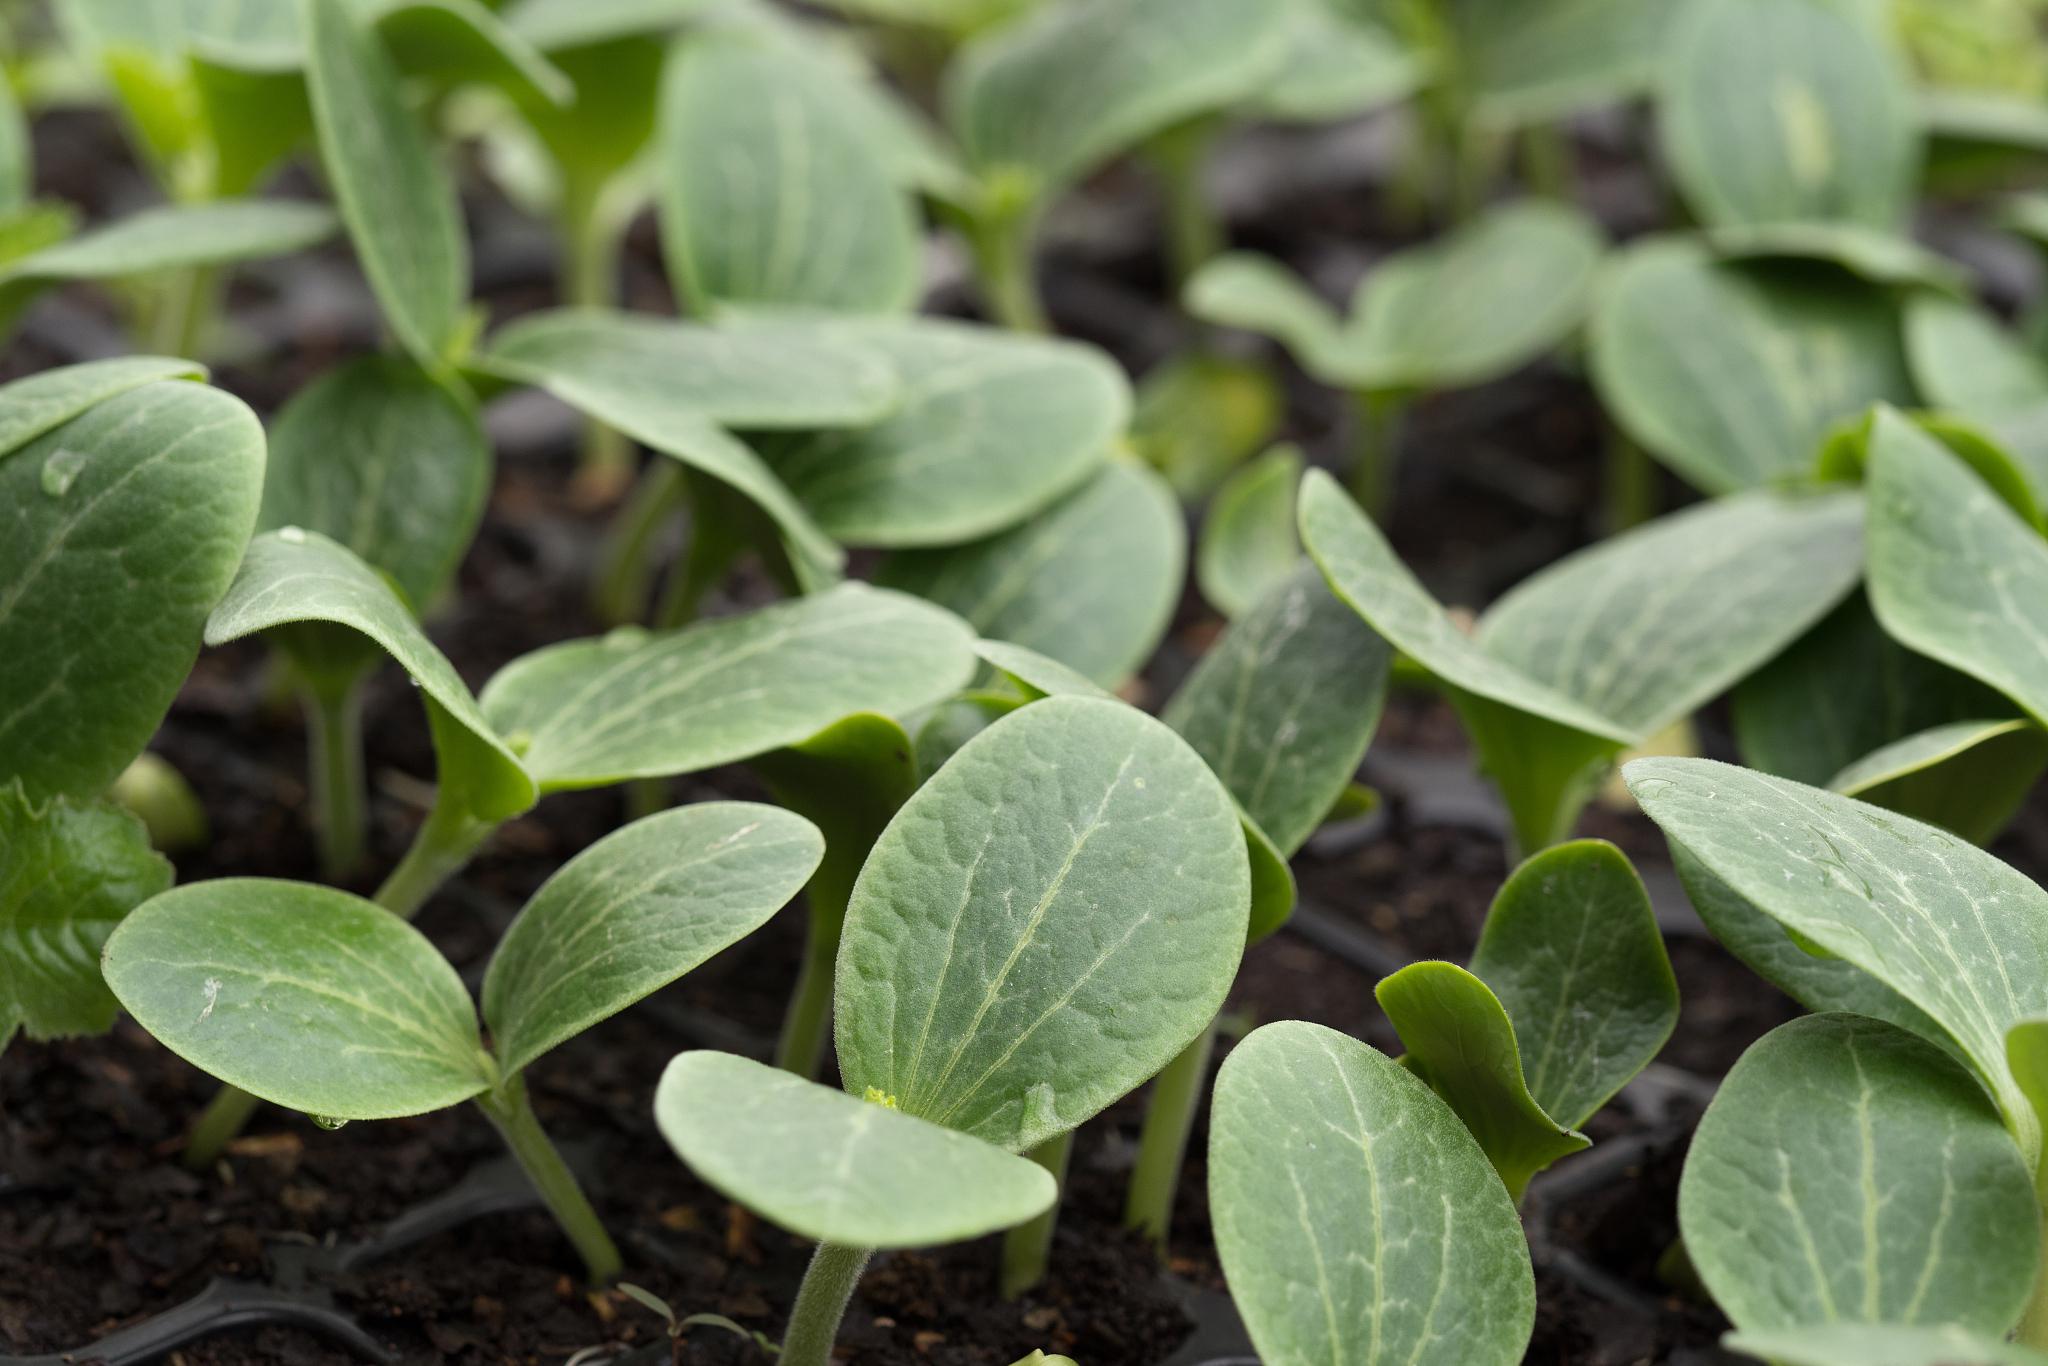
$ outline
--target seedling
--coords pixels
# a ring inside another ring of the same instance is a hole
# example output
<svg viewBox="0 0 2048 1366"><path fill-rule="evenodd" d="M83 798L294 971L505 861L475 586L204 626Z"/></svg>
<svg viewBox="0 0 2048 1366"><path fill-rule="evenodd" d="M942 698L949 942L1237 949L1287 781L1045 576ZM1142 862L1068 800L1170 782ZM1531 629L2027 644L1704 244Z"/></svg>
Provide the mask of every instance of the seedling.
<svg viewBox="0 0 2048 1366"><path fill-rule="evenodd" d="M1861 574L1863 508L1854 493L1751 493L1675 513L1559 562L1524 583L1483 614L1474 636L1460 631L1398 560L1377 529L1327 474L1312 470L1302 486L1299 519L1303 541L1335 592L1393 645L1434 676L1462 717L1482 765L1506 799L1516 847L1530 853L1568 836L1585 801L1618 753L1673 724L1768 661L1845 598Z"/></svg>
<svg viewBox="0 0 2048 1366"><path fill-rule="evenodd" d="M542 1055L674 980L759 927L794 895L820 861L824 841L809 823L778 808L724 801L681 808L631 823L573 858L543 885L505 934L484 978L481 1007L490 1043L478 1035L477 1011L454 968L419 932L383 908L349 894L308 884L227 878L162 893L131 915L105 945L106 980L125 1009L172 1051L237 1088L315 1117L325 1125L421 1114L473 1099L498 1130L582 1259L592 1283L607 1283L621 1268L620 1255L576 1181L533 1115L523 1071Z"/></svg>
<svg viewBox="0 0 2048 1366"><path fill-rule="evenodd" d="M968 1238L1028 1220L1052 1204L1056 1184L1040 1165L1012 1155L1056 1140L1167 1064L1215 1015L1242 953L1250 886L1235 808L1201 760L1163 725L1112 700L1060 696L1022 708L969 741L904 805L876 843L853 892L839 955L836 1031L844 1094L726 1054L686 1053L671 1063L656 1099L656 1117L676 1152L716 1189L820 1244L783 1341L784 1362L821 1366L870 1250Z"/></svg>
<svg viewBox="0 0 2048 1366"><path fill-rule="evenodd" d="M1555 348L1578 327L1586 312L1603 246L1598 228L1581 213L1555 204L1528 202L1490 211L1436 243L1397 253L1366 274L1345 320L1277 263L1244 253L1220 258L1203 269L1187 286L1186 305L1200 319L1270 335L1285 344L1312 377L1355 394L1358 405L1351 487L1370 512L1382 516L1392 497L1400 413L1421 392L1481 384L1515 370Z"/></svg>
<svg viewBox="0 0 2048 1366"><path fill-rule="evenodd" d="M1719 1304L1745 1333L1798 1329L1835 1319L1952 1326L1997 1339L2019 1324L2020 1342L2039 1347L2048 1329L2034 1296L2041 1239L2042 1038L2048 1035L2048 892L1952 833L1852 799L1705 760L1640 760L1625 772L1636 799L1665 832L1697 900L1735 902L1745 934L1730 945L1810 1008L1833 1011L1777 1029L1744 1056L1701 1123L1681 1186L1680 1223L1693 1264Z"/></svg>

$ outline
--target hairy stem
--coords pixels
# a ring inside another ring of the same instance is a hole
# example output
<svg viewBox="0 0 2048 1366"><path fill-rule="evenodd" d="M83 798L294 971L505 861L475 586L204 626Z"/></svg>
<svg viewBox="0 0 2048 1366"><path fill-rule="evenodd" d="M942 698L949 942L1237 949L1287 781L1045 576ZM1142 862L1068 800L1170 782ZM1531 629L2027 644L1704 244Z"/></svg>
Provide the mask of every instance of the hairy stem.
<svg viewBox="0 0 2048 1366"><path fill-rule="evenodd" d="M437 793L436 803L404 857L376 892L372 900L404 918L411 919L442 883L462 869L497 828L496 823L474 819L444 784Z"/></svg>
<svg viewBox="0 0 2048 1366"><path fill-rule="evenodd" d="M533 1113L522 1076L514 1074L495 1090L478 1097L476 1102L495 1127L584 1262L592 1285L601 1286L615 1279L623 1265L619 1251L577 1181Z"/></svg>
<svg viewBox="0 0 2048 1366"><path fill-rule="evenodd" d="M843 927L845 904L821 905L815 882L809 894L810 914L804 957L776 1048L775 1065L805 1078L815 1080L820 1072L832 1031L834 978L836 958Z"/></svg>
<svg viewBox="0 0 2048 1366"><path fill-rule="evenodd" d="M1602 488L1604 530L1610 536L1653 519L1657 512L1657 470L1642 448L1617 426L1610 426L1605 444Z"/></svg>
<svg viewBox="0 0 2048 1366"><path fill-rule="evenodd" d="M345 882L358 870L366 850L366 792L361 724L362 698L358 677L332 683L309 680L301 690L309 729L309 768L314 796L315 833L324 877L331 882Z"/></svg>
<svg viewBox="0 0 2048 1366"><path fill-rule="evenodd" d="M1138 1156L1127 1197L1125 1225L1143 1232L1164 1256L1167 1247L1173 1202L1217 1034L1217 1024L1213 1019L1155 1079L1141 1134Z"/></svg>
<svg viewBox="0 0 2048 1366"><path fill-rule="evenodd" d="M684 505L688 488L687 473L678 461L664 457L652 461L606 534L592 600L599 616L611 626L642 620L646 610L649 588L654 575L653 550L661 531L676 517Z"/></svg>
<svg viewBox="0 0 2048 1366"><path fill-rule="evenodd" d="M1049 1265L1052 1244L1060 1209L1060 1201L1057 1197L1053 1205L1031 1221L1010 1230L1004 1238L999 1290L1004 1299L1015 1299L1041 1282ZM1053 1175L1063 1198L1075 1131L1068 1131L1041 1144L1026 1155Z"/></svg>
<svg viewBox="0 0 2048 1366"><path fill-rule="evenodd" d="M872 1254L870 1250L820 1243L803 1279L778 1358L779 1366L828 1366L838 1329L861 1275Z"/></svg>
<svg viewBox="0 0 2048 1366"><path fill-rule="evenodd" d="M230 1142L240 1134L261 1103L258 1098L231 1085L223 1085L199 1116L190 1133L182 1157L185 1166L193 1170L202 1170L212 1165L223 1153Z"/></svg>

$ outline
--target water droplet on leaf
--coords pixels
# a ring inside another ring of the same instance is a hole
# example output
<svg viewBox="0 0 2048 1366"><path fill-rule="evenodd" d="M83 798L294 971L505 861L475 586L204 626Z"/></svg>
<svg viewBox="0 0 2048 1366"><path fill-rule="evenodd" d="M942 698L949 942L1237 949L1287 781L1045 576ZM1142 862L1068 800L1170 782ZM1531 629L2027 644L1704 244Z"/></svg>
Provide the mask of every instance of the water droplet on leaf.
<svg viewBox="0 0 2048 1366"><path fill-rule="evenodd" d="M343 1128L349 1121L346 1119L320 1115L310 1115L314 1124L322 1130L333 1131Z"/></svg>
<svg viewBox="0 0 2048 1366"><path fill-rule="evenodd" d="M60 447L46 458L41 470L40 479L42 491L50 497L62 497L69 491L88 459L88 452L76 449Z"/></svg>
<svg viewBox="0 0 2048 1366"><path fill-rule="evenodd" d="M303 544L306 539L306 533L302 528L295 526L287 526L280 529L277 534L279 539L289 544Z"/></svg>

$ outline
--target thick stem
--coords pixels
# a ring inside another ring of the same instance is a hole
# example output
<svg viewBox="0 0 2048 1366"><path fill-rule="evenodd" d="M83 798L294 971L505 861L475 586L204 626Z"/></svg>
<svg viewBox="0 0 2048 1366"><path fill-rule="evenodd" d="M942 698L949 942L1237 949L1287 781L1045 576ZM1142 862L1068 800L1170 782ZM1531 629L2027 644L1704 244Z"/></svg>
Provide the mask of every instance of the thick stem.
<svg viewBox="0 0 2048 1366"><path fill-rule="evenodd" d="M461 870L496 829L496 823L474 820L444 785L437 794L436 803L402 860L376 892L372 900L406 919L412 919L441 883Z"/></svg>
<svg viewBox="0 0 2048 1366"><path fill-rule="evenodd" d="M995 211L973 223L971 239L986 305L993 319L1003 326L1020 332L1045 333L1051 329L1038 289L1035 271L1035 250L1038 220L1036 209L1025 208L1013 212Z"/></svg>
<svg viewBox="0 0 2048 1366"><path fill-rule="evenodd" d="M687 471L677 462L665 457L654 459L607 532L592 600L600 617L612 626L643 620L654 571L653 552L658 535L683 509L688 489Z"/></svg>
<svg viewBox="0 0 2048 1366"><path fill-rule="evenodd" d="M828 1243L819 1245L803 1279L778 1358L778 1366L828 1366L838 1330L859 1279L872 1254L869 1249L845 1247Z"/></svg>
<svg viewBox="0 0 2048 1366"><path fill-rule="evenodd" d="M583 1191L533 1113L522 1077L516 1074L476 1100L479 1107L491 1121L548 1208L585 1263L591 1284L601 1286L615 1279L623 1266L621 1255Z"/></svg>
<svg viewBox="0 0 2048 1366"><path fill-rule="evenodd" d="M1125 1224L1146 1234L1164 1256L1167 1246L1173 1202L1218 1032L1214 1020L1156 1077L1141 1133L1138 1156L1127 1197Z"/></svg>
<svg viewBox="0 0 2048 1366"><path fill-rule="evenodd" d="M230 1142L239 1135L261 1103L258 1098L231 1085L223 1085L201 1113L192 1129L182 1156L183 1164L192 1170L202 1170L212 1165L222 1154Z"/></svg>
<svg viewBox="0 0 2048 1366"><path fill-rule="evenodd" d="M1409 398L1405 393L1391 390L1356 391L1353 404L1353 461L1349 486L1360 505L1377 524L1384 526L1393 501L1398 475L1400 442Z"/></svg>
<svg viewBox="0 0 2048 1366"><path fill-rule="evenodd" d="M1177 293L1202 266L1222 250L1225 239L1223 227L1209 205L1203 176L1216 135L1216 125L1208 120L1196 120L1157 136L1151 147L1151 158L1164 186L1168 260Z"/></svg>
<svg viewBox="0 0 2048 1366"><path fill-rule="evenodd" d="M1076 1131L1069 1130L1033 1149L1027 1156L1052 1174L1060 1190L1060 1196L1046 1211L1029 1222L1012 1229L1005 1235L999 1288L1003 1299L1015 1299L1041 1282L1047 1271Z"/></svg>
<svg viewBox="0 0 2048 1366"><path fill-rule="evenodd" d="M589 186L572 176L564 192L561 228L564 252L561 270L561 293L568 306L606 309L617 301L622 225L607 207L604 182ZM578 477L579 492L592 500L608 502L622 493L632 478L633 445L624 434L593 419L587 422L582 462Z"/></svg>
<svg viewBox="0 0 2048 1366"><path fill-rule="evenodd" d="M1616 426L1611 426L1605 444L1603 487L1603 517L1606 534L1612 535L1644 523L1657 514L1657 469L1641 447Z"/></svg>
<svg viewBox="0 0 2048 1366"><path fill-rule="evenodd" d="M213 331L217 317L222 277L218 266L184 267L166 276L153 301L154 308L149 320L149 346L160 354L200 360Z"/></svg>
<svg viewBox="0 0 2048 1366"><path fill-rule="evenodd" d="M315 832L324 877L331 882L345 882L358 870L366 850L367 804L361 726L362 699L360 682L354 677L331 684L309 680L301 690L309 729L309 767L314 797Z"/></svg>
<svg viewBox="0 0 2048 1366"><path fill-rule="evenodd" d="M833 1025L833 994L836 957L843 928L844 904L820 906L815 883L810 893L810 917L804 957L776 1050L775 1065L805 1078L815 1080L821 1069Z"/></svg>

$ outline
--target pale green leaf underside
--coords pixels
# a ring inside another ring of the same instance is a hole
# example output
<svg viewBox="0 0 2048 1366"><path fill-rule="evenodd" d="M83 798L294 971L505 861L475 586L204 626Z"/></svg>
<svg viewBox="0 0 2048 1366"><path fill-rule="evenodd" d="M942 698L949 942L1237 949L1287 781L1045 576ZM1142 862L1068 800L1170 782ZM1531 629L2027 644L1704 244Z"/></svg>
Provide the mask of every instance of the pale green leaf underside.
<svg viewBox="0 0 2048 1366"><path fill-rule="evenodd" d="M1863 574L1863 499L1852 491L1799 495L1757 491L1671 514L1579 552L1526 580L1484 613L1476 638L1487 654L1640 735L1651 734L1685 717L1779 653L1848 596Z"/></svg>
<svg viewBox="0 0 2048 1366"><path fill-rule="evenodd" d="M1645 759L1626 766L1628 783L1645 812L1737 895L1797 933L1864 971L1923 1011L1951 1036L1994 1096L2030 1158L2039 1147L2038 1129L2005 1064L2005 1032L2016 1020L2048 1012L2048 893L2002 862L1948 832L1846 797L1706 760Z"/></svg>
<svg viewBox="0 0 2048 1366"><path fill-rule="evenodd" d="M1217 1245L1234 1300L1263 1361L1272 1366L1387 1366L1442 1361L1468 1366L1512 1366L1520 1361L1534 1325L1534 1287L1528 1252L1515 1206L1478 1145L1453 1113L1418 1078L1361 1042L1315 1025L1285 1022L1263 1026L1230 1052L1217 1081L1209 1151L1209 1194Z"/></svg>
<svg viewBox="0 0 2048 1366"><path fill-rule="evenodd" d="M840 1068L850 1090L892 1094L904 1110L1019 1152L1074 1127L1157 1072L1212 1020L1236 971L1246 934L1250 884L1237 810L1197 755L1163 724L1118 701L1057 696L1019 709L970 740L905 804L878 840L850 899L838 961L836 1027Z"/></svg>
<svg viewBox="0 0 2048 1366"><path fill-rule="evenodd" d="M1888 291L1852 277L1790 263L1716 263L1698 243L1664 238L1643 244L1623 255L1598 293L1591 331L1592 372L1603 399L1627 432L1689 482L1714 494L1807 474L1822 438L1840 421L1861 414L1874 402L1909 402L1913 395L1900 336L1898 308Z"/></svg>
<svg viewBox="0 0 2048 1366"><path fill-rule="evenodd" d="M1379 981L1374 996L1399 1035L1406 1052L1403 1063L1449 1105L1486 1154L1511 1196L1519 1199L1531 1177L1560 1158L1588 1148L1590 1140L1550 1117L1529 1093L1518 1048L1516 1029L1500 1002L1484 982L1466 970L1442 961L1414 963Z"/></svg>
<svg viewBox="0 0 2048 1366"><path fill-rule="evenodd" d="M1494 901L1469 967L1494 993L1513 1022L1528 1092L1544 1113L1563 1127L1578 1128L1657 1056L1679 1019L1678 989L1648 893L1626 856L1609 843L1587 840L1558 846L1527 859L1508 879Z"/></svg>
<svg viewBox="0 0 2048 1366"><path fill-rule="evenodd" d="M882 562L876 581L925 597L957 613L983 635L1020 644L1059 660L1105 686L1119 685L1147 659L1166 630L1182 587L1186 548L1185 524L1177 502L1154 472L1118 459L1087 483L1024 523L986 539L954 548L899 552Z"/></svg>
<svg viewBox="0 0 2048 1366"><path fill-rule="evenodd" d="M1690 8L1676 31L1662 73L1658 124L1665 157L1692 208L1709 224L1844 221L1897 229L1904 217L1917 184L1921 147L1909 75L1874 24L1825 0L1718 0Z"/></svg>
<svg viewBox="0 0 2048 1366"><path fill-rule="evenodd" d="M695 16L716 9L713 0L517 0L504 8L504 23L511 31L543 52L580 47L638 35L662 33Z"/></svg>
<svg viewBox="0 0 2048 1366"><path fill-rule="evenodd" d="M843 312L899 312L917 300L922 230L914 208L874 141L865 111L846 98L843 83L816 79L814 59L750 38L721 35L688 39L672 53L661 86L659 149L662 239L670 272L698 312L725 304L801 306Z"/></svg>
<svg viewBox="0 0 2048 1366"><path fill-rule="evenodd" d="M1287 42L1286 6L1226 0L1057 0L966 45L948 68L943 101L947 120L972 164L985 175L1003 170L1028 173L1041 194L1049 194L1159 131L1199 114L1235 103L1256 91L1283 59Z"/></svg>
<svg viewBox="0 0 2048 1366"><path fill-rule="evenodd" d="M1989 1335L1973 1334L1955 1327L1927 1327L1892 1324L1839 1323L1810 1326L1733 1332L1723 1339L1724 1347L1784 1366L2048 1366L2048 1355Z"/></svg>
<svg viewBox="0 0 2048 1366"><path fill-rule="evenodd" d="M340 225L333 211L323 204L279 199L249 199L159 206L145 209L8 263L0 272L0 286L33 280L100 279L123 278L157 271L224 264L293 254L324 242Z"/></svg>
<svg viewBox="0 0 2048 1366"><path fill-rule="evenodd" d="M453 728L436 727L437 744L459 738L459 747L439 753L440 780L445 787L462 790L469 808L478 819L503 820L530 807L538 795L534 779L488 721L463 680L386 583L356 555L319 532L287 529L255 537L232 586L206 623L206 643L216 645L292 623L325 621L366 636L406 670L428 705L453 722Z"/></svg>
<svg viewBox="0 0 2048 1366"><path fill-rule="evenodd" d="M1078 344L935 319L833 324L824 334L859 354L889 361L903 386L897 411L874 426L762 442L762 453L827 533L848 544L888 547L944 546L994 534L1038 512L1101 468L1131 414L1131 397L1124 375L1106 356Z"/></svg>
<svg viewBox="0 0 2048 1366"><path fill-rule="evenodd" d="M1625 0L1457 0L1448 7L1463 62L1468 65L1476 115L1492 124L1513 126L1558 119L1591 106L1639 94L1651 83L1676 6Z"/></svg>
<svg viewBox="0 0 2048 1366"><path fill-rule="evenodd" d="M853 1247L888 1248L928 1246L973 1238L1025 1222L1052 1205L1058 1191L1050 1174L1034 1162L880 1103L829 1088L763 1064L729 1054L701 1051L680 1054L666 1068L655 1097L656 1124L680 1157L711 1187L782 1227L818 1241Z"/></svg>
<svg viewBox="0 0 2048 1366"><path fill-rule="evenodd" d="M140 821L107 802L78 806L58 797L41 804L30 801L17 782L0 787L0 1050L18 1030L37 1040L105 1031L112 1024L118 1007L100 978L100 950L110 932L135 905L171 886L172 869L151 847Z"/></svg>
<svg viewBox="0 0 2048 1366"><path fill-rule="evenodd" d="M1237 618L1290 575L1303 554L1296 529L1295 493L1304 463L1298 449L1281 446L1247 465L1218 488L1201 527L1196 554L1196 575L1203 597L1227 618Z"/></svg>
<svg viewBox="0 0 2048 1366"><path fill-rule="evenodd" d="M95 361L40 372L0 386L0 460L39 436L126 390L161 381L206 379L207 368L193 361L143 355Z"/></svg>
<svg viewBox="0 0 2048 1366"><path fill-rule="evenodd" d="M1965 294L1972 279L1964 267L1896 232L1851 222L1801 222L1730 225L1707 230L1706 238L1718 255L1730 261L1805 261L1838 267L1872 284L1923 290L1923 297Z"/></svg>
<svg viewBox="0 0 2048 1366"><path fill-rule="evenodd" d="M2048 361L2036 354L1985 310L1976 305L1935 295L1919 295L1907 301L1904 314L1906 344L1915 383L1929 404L1967 414L2007 411L2048 401Z"/></svg>
<svg viewBox="0 0 2048 1366"><path fill-rule="evenodd" d="M205 616L227 589L255 519L262 480L263 444L260 424L242 403L217 390L179 380L125 389L52 430L43 418L88 397L81 375L16 418L0 394L0 426L43 433L0 459L0 774L23 780L30 795L95 796L114 780L155 731L197 655ZM145 360L123 370L95 372L100 393L167 363Z"/></svg>
<svg viewBox="0 0 2048 1366"><path fill-rule="evenodd" d="M491 448L472 407L405 358L372 355L349 362L303 387L278 413L272 425L259 526L266 531L292 526L324 533L394 580L413 609L424 612L451 578L478 525L489 490L493 460Z"/></svg>
<svg viewBox="0 0 2048 1366"><path fill-rule="evenodd" d="M1068 666L1031 649L1004 641L981 639L976 642L975 652L986 662L1005 674L1032 698L1069 695L1109 699L1115 695Z"/></svg>
<svg viewBox="0 0 2048 1366"><path fill-rule="evenodd" d="M1305 562L1228 629L1174 696L1161 716L1200 753L1254 822L1287 857L1306 842L1354 775L1377 726L1384 699L1391 652L1384 641L1329 591L1316 567Z"/></svg>
<svg viewBox="0 0 2048 1366"><path fill-rule="evenodd" d="M687 806L636 821L594 844L559 869L533 896L501 940L483 983L482 1008L501 1067L510 1072L526 1068L543 1053L687 973L762 925L803 887L824 853L824 839L809 821L778 808L753 803L719 802Z"/></svg>
<svg viewBox="0 0 2048 1366"><path fill-rule="evenodd" d="M1290 5L1281 64L1264 89L1252 93L1245 112L1259 118L1319 123L1349 117L1409 96L1427 80L1428 64L1424 57L1403 47L1386 28L1347 16L1324 0L1296 0Z"/></svg>
<svg viewBox="0 0 2048 1366"><path fill-rule="evenodd" d="M1932 1046L1886 1023L1847 1014L1810 1016L1774 1030L1745 1054L1723 1083L1693 1139L1679 1193L1680 1224L1688 1254L1717 1303L1741 1329L1782 1329L1838 1321L1955 1325L1997 1336L2011 1327L2026 1302L2038 1256L2038 1219L2028 1167L1985 1095L1959 1064Z"/></svg>
<svg viewBox="0 0 2048 1366"><path fill-rule="evenodd" d="M474 1007L456 971L425 937L400 917L348 893L309 884L258 879L221 879L167 891L133 912L107 942L104 964L108 984L128 1012L164 1045L199 1068L277 1105L339 1119L393 1118L445 1108L488 1089L493 1078L478 1036Z"/></svg>
<svg viewBox="0 0 2048 1366"><path fill-rule="evenodd" d="M966 684L973 668L972 635L953 615L897 593L847 583L824 593L666 634L628 632L550 647L513 661L482 692L482 709L501 733L517 740L529 771L549 791L697 771L803 741L846 715L867 710L897 717L930 705Z"/></svg>
<svg viewBox="0 0 2048 1366"><path fill-rule="evenodd" d="M1913 650L1947 664L2002 692L2038 721L2048 721L2048 544L1947 449L1894 413L1880 413L1872 435L1868 478L1870 595L1878 618L1892 636Z"/></svg>
<svg viewBox="0 0 2048 1366"><path fill-rule="evenodd" d="M1458 628L1398 558L1379 530L1326 472L1312 469L1302 484L1299 515L1302 540L1334 591L1390 643L1450 686L1619 746L1638 738L1631 729L1552 689L1489 652Z"/></svg>

